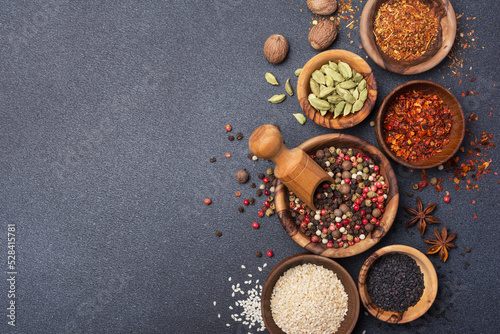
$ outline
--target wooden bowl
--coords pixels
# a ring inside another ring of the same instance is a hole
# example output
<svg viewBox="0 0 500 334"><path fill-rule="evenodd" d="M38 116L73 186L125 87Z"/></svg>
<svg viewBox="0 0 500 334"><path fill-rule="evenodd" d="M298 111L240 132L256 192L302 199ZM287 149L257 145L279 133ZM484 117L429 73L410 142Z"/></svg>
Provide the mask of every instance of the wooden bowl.
<svg viewBox="0 0 500 334"><path fill-rule="evenodd" d="M439 23L437 40L433 43L422 57L409 61L399 61L389 57L377 45L373 31L374 20L380 6L388 0L368 0L365 5L361 16L360 27L360 33L363 46L371 59L381 67L392 72L407 75L421 73L430 69L437 65L447 56L453 45L456 33L456 18L455 13L449 0L420 0L429 4L435 14L439 19Z"/></svg>
<svg viewBox="0 0 500 334"><path fill-rule="evenodd" d="M412 247L401 245L391 245L380 249L371 255L364 263L359 274L358 283L359 293L363 304L368 312L380 320L390 323L396 323L400 324L412 321L423 315L430 308L436 297L438 288L437 274L430 260L424 254ZM420 300L415 306L411 307L405 312L394 312L386 311L376 306L372 301L367 291L366 281L369 270L377 259L387 254L398 253L408 255L416 261L424 275L424 289L423 294Z"/></svg>
<svg viewBox="0 0 500 334"><path fill-rule="evenodd" d="M299 265L311 263L311 264L320 265L334 272L342 283L348 296L348 311L337 332L347 334L352 332L356 324L359 314L360 309L359 294L355 283L352 278L346 270L336 262L330 259L317 255L304 253L293 255L285 259L276 265L269 274L263 286L261 298L261 307L263 319L267 330L272 334L285 334L276 324L273 319L270 304L272 293L275 285L277 281L287 270Z"/></svg>
<svg viewBox="0 0 500 334"><path fill-rule="evenodd" d="M395 174L388 160L376 147L361 139L350 135L349 134L326 134L312 138L298 146L309 154L314 154L317 150L330 146L352 148L357 150L371 157L380 168L379 172L385 179L389 186L389 190L384 213L379 225L362 241L346 248L327 248L324 244L311 242L310 238L301 232L299 228L295 223L295 218L291 216L291 211L289 207L288 196L289 192L285 185L278 180L276 184L275 195L276 210L282 226L290 237L301 246L312 253L332 258L340 258L349 257L365 251L375 245L385 235L392 225L397 212L399 201L399 194L397 182Z"/></svg>
<svg viewBox="0 0 500 334"><path fill-rule="evenodd" d="M369 65L359 56L349 51L343 50L329 50L318 54L309 60L303 68L297 82L297 94L300 105L304 112L311 120L317 124L327 128L340 129L348 128L357 125L367 117L373 108L375 104L377 96L377 86L374 75ZM313 72L319 69L330 61L336 62L342 61L348 64L359 73L363 75L367 83L368 97L362 109L355 113L344 116L333 118L333 114L329 112L324 116L311 106L308 100L308 96L311 92L309 81Z"/></svg>
<svg viewBox="0 0 500 334"><path fill-rule="evenodd" d="M375 130L378 143L383 152L396 162L407 167L417 169L424 169L438 166L449 160L458 150L464 138L465 132L465 119L461 105L453 94L446 88L441 85L431 81L425 80L415 80L403 84L397 87L389 93L380 106L375 121ZM426 160L418 162L410 162L397 156L384 141L383 121L386 113L390 106L398 96L412 90L420 91L426 94L435 94L439 96L448 107L452 114L452 128L450 134L450 142L444 146L442 152L437 153Z"/></svg>

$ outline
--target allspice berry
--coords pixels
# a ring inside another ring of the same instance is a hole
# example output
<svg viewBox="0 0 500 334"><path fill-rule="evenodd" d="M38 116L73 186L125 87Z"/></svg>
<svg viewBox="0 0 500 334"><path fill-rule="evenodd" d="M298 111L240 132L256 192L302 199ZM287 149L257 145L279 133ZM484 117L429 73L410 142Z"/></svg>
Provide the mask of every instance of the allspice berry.
<svg viewBox="0 0 500 334"><path fill-rule="evenodd" d="M334 13L336 11L337 7L337 0L307 0L307 5L311 11L315 14L322 15L330 15Z"/></svg>
<svg viewBox="0 0 500 334"><path fill-rule="evenodd" d="M308 40L311 46L315 49L319 51L323 50L329 47L333 42L336 39L338 31L337 26L333 21L329 20L321 20L316 26L312 27L309 33Z"/></svg>
<svg viewBox="0 0 500 334"><path fill-rule="evenodd" d="M237 172L235 178L236 176L236 180L240 183L246 183L248 181L249 177L249 176L246 170L241 170Z"/></svg>
<svg viewBox="0 0 500 334"><path fill-rule="evenodd" d="M284 36L278 34L274 34L269 37L265 42L263 51L265 56L268 61L274 64L281 63L285 58L288 52L289 48L288 42Z"/></svg>

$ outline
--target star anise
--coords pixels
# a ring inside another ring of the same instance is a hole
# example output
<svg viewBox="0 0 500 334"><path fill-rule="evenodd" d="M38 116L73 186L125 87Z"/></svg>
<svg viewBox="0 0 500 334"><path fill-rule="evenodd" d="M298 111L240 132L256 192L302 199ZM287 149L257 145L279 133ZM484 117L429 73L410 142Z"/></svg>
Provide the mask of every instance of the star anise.
<svg viewBox="0 0 500 334"><path fill-rule="evenodd" d="M417 222L417 226L422 236L424 234L425 230L427 224L437 224L441 222L434 217L429 215L436 207L436 203L431 203L424 208L422 202L418 196L417 198L416 205L416 209L405 206L404 209L411 214L415 216L406 223L406 227L414 226Z"/></svg>
<svg viewBox="0 0 500 334"><path fill-rule="evenodd" d="M434 254L439 252L439 256L442 261L446 262L448 255L448 250L451 248L456 248L457 246L452 242L456 237L456 233L452 233L448 235L447 227L442 227L441 235L436 227L434 230L434 235L436 239L429 238L424 240L426 243L433 245L425 252L428 254Z"/></svg>

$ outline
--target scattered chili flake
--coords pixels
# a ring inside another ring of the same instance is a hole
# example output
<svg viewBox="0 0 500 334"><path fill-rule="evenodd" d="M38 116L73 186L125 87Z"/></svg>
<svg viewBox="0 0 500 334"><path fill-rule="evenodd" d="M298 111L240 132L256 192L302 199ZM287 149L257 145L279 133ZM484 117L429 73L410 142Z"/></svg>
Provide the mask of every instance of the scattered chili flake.
<svg viewBox="0 0 500 334"><path fill-rule="evenodd" d="M213 202L208 198L207 197L204 201L204 203L207 205L209 205Z"/></svg>
<svg viewBox="0 0 500 334"><path fill-rule="evenodd" d="M241 196L241 192L239 191L238 190L235 194L236 197L240 197Z"/></svg>
<svg viewBox="0 0 500 334"><path fill-rule="evenodd" d="M225 155L226 158L230 158L231 156L231 155L228 151Z"/></svg>
<svg viewBox="0 0 500 334"><path fill-rule="evenodd" d="M425 94L423 92L411 91L397 97L386 113L383 122L384 139L391 149L398 157L411 162L418 162L428 159L435 154L442 151L443 147L449 143L449 137L452 125L452 115L449 109L437 95Z"/></svg>
<svg viewBox="0 0 500 334"><path fill-rule="evenodd" d="M232 126L229 124L228 123L225 127L226 132L230 132L232 130Z"/></svg>
<svg viewBox="0 0 500 334"><path fill-rule="evenodd" d="M424 55L437 39L439 25L437 15L433 13L430 7L418 0L390 0L383 3L380 7L376 15L374 22L374 28L373 32L377 43L381 50L390 57L397 60L410 61L418 58Z"/></svg>
<svg viewBox="0 0 500 334"><path fill-rule="evenodd" d="M466 247L465 250L466 253L470 253L471 252L471 248L470 247Z"/></svg>
<svg viewBox="0 0 500 334"><path fill-rule="evenodd" d="M473 218L474 220L477 219L478 215L477 217L477 214L474 214Z"/></svg>
<svg viewBox="0 0 500 334"><path fill-rule="evenodd" d="M215 235L218 237L221 237L222 236L222 232L220 231L215 231Z"/></svg>

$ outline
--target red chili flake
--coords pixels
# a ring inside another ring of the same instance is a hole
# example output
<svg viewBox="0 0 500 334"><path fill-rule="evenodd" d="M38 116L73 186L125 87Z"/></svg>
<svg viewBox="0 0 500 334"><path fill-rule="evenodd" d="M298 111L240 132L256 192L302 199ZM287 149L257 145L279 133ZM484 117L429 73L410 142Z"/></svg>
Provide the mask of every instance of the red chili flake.
<svg viewBox="0 0 500 334"><path fill-rule="evenodd" d="M476 201L474 200L472 200L472 204L476 204Z"/></svg>
<svg viewBox="0 0 500 334"><path fill-rule="evenodd" d="M477 80L477 78L471 78L471 80L469 81L473 82Z"/></svg>
<svg viewBox="0 0 500 334"><path fill-rule="evenodd" d="M477 215L475 213L473 217L474 220L477 219Z"/></svg>
<svg viewBox="0 0 500 334"><path fill-rule="evenodd" d="M209 205L213 202L208 198L207 197L204 201L204 203L207 205Z"/></svg>
<svg viewBox="0 0 500 334"><path fill-rule="evenodd" d="M398 157L411 162L417 162L429 159L433 155L442 151L443 147L449 143L449 137L452 125L452 115L449 109L437 95L414 91L410 91L397 97L386 113L383 122L384 139L391 149Z"/></svg>
<svg viewBox="0 0 500 334"><path fill-rule="evenodd" d="M229 152L225 154L226 159L227 158L230 158L231 156L231 154Z"/></svg>

